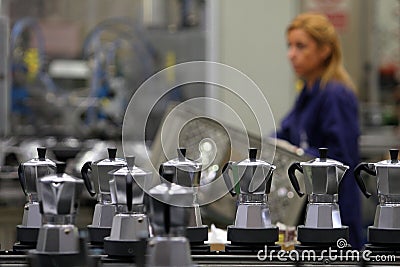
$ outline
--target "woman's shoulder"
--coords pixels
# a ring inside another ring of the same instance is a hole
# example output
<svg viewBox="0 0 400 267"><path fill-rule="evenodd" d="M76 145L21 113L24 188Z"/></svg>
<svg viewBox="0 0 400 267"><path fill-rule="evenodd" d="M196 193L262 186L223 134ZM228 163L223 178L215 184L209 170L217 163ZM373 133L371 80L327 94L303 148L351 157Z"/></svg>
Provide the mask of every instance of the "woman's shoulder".
<svg viewBox="0 0 400 267"><path fill-rule="evenodd" d="M326 87L322 90L322 94L325 101L323 102L329 102L330 104L331 105L335 103L338 105L350 106L357 107L358 105L358 101L357 97L353 91L347 86L343 83L338 81L331 81L326 84Z"/></svg>
<svg viewBox="0 0 400 267"><path fill-rule="evenodd" d="M347 85L340 81L334 80L332 80L327 82L324 89L329 93L334 93L339 91L340 92L348 92L353 93L353 92Z"/></svg>
<svg viewBox="0 0 400 267"><path fill-rule="evenodd" d="M352 89L351 89L346 85L342 82L333 80L334 81L331 81L327 82L325 87L322 91L327 95L330 97L335 98L348 98L348 97L356 99L357 98L355 94Z"/></svg>

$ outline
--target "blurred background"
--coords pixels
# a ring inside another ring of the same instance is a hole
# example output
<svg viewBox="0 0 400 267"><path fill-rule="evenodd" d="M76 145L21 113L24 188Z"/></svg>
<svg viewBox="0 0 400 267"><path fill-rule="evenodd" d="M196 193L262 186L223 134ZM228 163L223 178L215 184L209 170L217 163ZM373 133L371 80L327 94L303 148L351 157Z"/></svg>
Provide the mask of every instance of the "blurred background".
<svg viewBox="0 0 400 267"><path fill-rule="evenodd" d="M15 225L20 223L25 197L17 181L18 164L36 156L37 146L47 146L49 158L68 162L68 171L77 176L84 161L104 158L108 146L118 146L118 155L122 157L121 140L123 117L130 98L144 81L162 69L182 62L207 60L227 64L246 74L257 84L268 101L277 125L292 105L297 93L293 74L286 56L285 30L288 23L297 14L304 11L317 11L327 14L339 32L343 47L345 65L359 89L361 129L360 149L363 160L374 162L384 159L389 148L398 148L400 137L400 0L298 0L249 1L231 0L93 0L70 1L65 0L0 0L0 212L11 216L0 216L0 241L7 249L15 238ZM154 150L158 144L154 142L166 109L171 102L180 102L199 96L210 96L236 107L248 130L258 140L259 129L250 111L234 93L201 84L191 84L176 88L161 98L152 110L146 130L146 147ZM86 196L79 219L81 226L90 222L94 200ZM365 225L371 225L377 198L364 202ZM233 205L230 209L217 208L220 224L224 225L234 217ZM233 119L213 105L205 107L210 113L219 114L229 124ZM135 153L140 156L146 148L133 144ZM172 84L178 77L171 71L166 82ZM148 102L156 92L148 92ZM297 221L291 219L282 223L293 224Z"/></svg>

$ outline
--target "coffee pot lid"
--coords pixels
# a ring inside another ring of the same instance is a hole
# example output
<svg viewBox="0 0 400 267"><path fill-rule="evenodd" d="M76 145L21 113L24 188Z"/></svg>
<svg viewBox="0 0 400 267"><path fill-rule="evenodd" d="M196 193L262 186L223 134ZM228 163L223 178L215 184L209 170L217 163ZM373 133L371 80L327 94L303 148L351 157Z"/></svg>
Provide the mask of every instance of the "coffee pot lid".
<svg viewBox="0 0 400 267"><path fill-rule="evenodd" d="M113 147L111 148L107 148L109 157L95 162L94 164L98 166L105 166L116 165L120 166L121 164L125 165L125 160L121 158L116 158L117 148Z"/></svg>
<svg viewBox="0 0 400 267"><path fill-rule="evenodd" d="M116 176L122 176L126 177L129 173L130 174L133 176L142 176L146 175L151 174L151 172L140 168L136 166L135 165L135 157L133 156L127 156L126 159L126 164L127 166L120 168L116 170L111 171L110 174Z"/></svg>
<svg viewBox="0 0 400 267"><path fill-rule="evenodd" d="M374 166L379 167L400 167L400 162L398 159L399 149L390 149L389 151L390 155L390 159L386 160L383 160L374 164L376 165Z"/></svg>
<svg viewBox="0 0 400 267"><path fill-rule="evenodd" d="M57 162L56 165L56 174L49 175L42 178L40 180L41 183L66 183L64 182L71 183L79 183L83 184L83 180L69 175L65 173L66 164L63 162Z"/></svg>
<svg viewBox="0 0 400 267"><path fill-rule="evenodd" d="M327 154L328 150L327 148L319 148L319 157L306 162L301 162L300 164L301 166L320 167L340 166L347 168L349 167L345 165L342 162L335 160L327 158Z"/></svg>
<svg viewBox="0 0 400 267"><path fill-rule="evenodd" d="M38 147L37 150L38 153L38 157L36 158L31 159L28 161L24 163L21 164L24 166L47 166L52 165L50 166L55 166L56 164L55 162L45 157L46 155L46 148L44 147Z"/></svg>
<svg viewBox="0 0 400 267"><path fill-rule="evenodd" d="M270 167L274 169L276 168L275 166L267 162L256 158L258 150L257 148L249 148L248 150L249 158L243 160L236 163L233 163L239 166L263 166Z"/></svg>
<svg viewBox="0 0 400 267"><path fill-rule="evenodd" d="M191 160L187 158L186 157L186 148L181 148L183 147L177 149L178 158L172 159L162 164L164 166L186 167L190 166L195 168L196 169L200 169L201 171L202 164L199 162Z"/></svg>

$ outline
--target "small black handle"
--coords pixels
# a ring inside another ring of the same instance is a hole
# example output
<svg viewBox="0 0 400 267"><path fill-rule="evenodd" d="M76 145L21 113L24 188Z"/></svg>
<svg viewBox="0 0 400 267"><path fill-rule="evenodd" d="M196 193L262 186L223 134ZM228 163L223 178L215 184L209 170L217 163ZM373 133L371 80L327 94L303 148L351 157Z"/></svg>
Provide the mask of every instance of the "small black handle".
<svg viewBox="0 0 400 267"><path fill-rule="evenodd" d="M272 168L270 168L265 178L266 182L265 194L270 194L270 191L272 183L273 173L274 169Z"/></svg>
<svg viewBox="0 0 400 267"><path fill-rule="evenodd" d="M185 161L186 159L186 150L187 152L186 148L180 147L182 148L178 148L177 150L178 158L179 161Z"/></svg>
<svg viewBox="0 0 400 267"><path fill-rule="evenodd" d="M90 171L92 171L91 162L86 162L81 169L81 174L84 181L85 186L89 194L93 197L96 193L93 189L91 181L88 173L90 169Z"/></svg>
<svg viewBox="0 0 400 267"><path fill-rule="evenodd" d="M133 178L131 174L129 172L126 178L126 197L128 212L131 212L132 210L132 203L133 193L132 189L133 183Z"/></svg>
<svg viewBox="0 0 400 267"><path fill-rule="evenodd" d="M248 151L249 155L249 159L251 162L255 162L256 160L257 153L258 149L256 148L249 148Z"/></svg>
<svg viewBox="0 0 400 267"><path fill-rule="evenodd" d="M301 192L298 180L295 174L296 169L297 170L302 173L303 173L303 170L299 162L295 162L291 164L288 170L288 175L292 185L299 197L303 197L305 193Z"/></svg>
<svg viewBox="0 0 400 267"><path fill-rule="evenodd" d="M164 170L163 164L160 164L159 168L158 173L160 177L160 181L162 182L161 177L162 179Z"/></svg>
<svg viewBox="0 0 400 267"><path fill-rule="evenodd" d="M108 153L110 162L111 161L115 161L117 150L117 148L113 147L112 148L108 148Z"/></svg>
<svg viewBox="0 0 400 267"><path fill-rule="evenodd" d="M360 189L364 195L368 198L372 195L372 194L367 191L365 184L361 176L361 171L364 171L369 174L375 176L377 175L376 170L374 169L369 168L369 164L364 162L359 164L358 164L354 170L354 175L357 183Z"/></svg>
<svg viewBox="0 0 400 267"><path fill-rule="evenodd" d="M59 176L65 173L66 165L66 163L64 162L56 162L56 174Z"/></svg>
<svg viewBox="0 0 400 267"><path fill-rule="evenodd" d="M398 158L399 150L397 149L391 149L389 150L390 154L391 160L392 163L396 163L398 162Z"/></svg>
<svg viewBox="0 0 400 267"><path fill-rule="evenodd" d="M127 156L126 159L128 170L132 170L134 168L135 164L135 156Z"/></svg>
<svg viewBox="0 0 400 267"><path fill-rule="evenodd" d="M223 177L226 185L231 195L232 196L236 196L236 191L235 193L234 186L232 184L231 179L229 175L229 170L232 170L232 163L233 162L229 161L224 166L222 170Z"/></svg>
<svg viewBox="0 0 400 267"><path fill-rule="evenodd" d="M38 155L38 159L41 161L45 161L46 151L46 147L38 147L37 149Z"/></svg>
<svg viewBox="0 0 400 267"><path fill-rule="evenodd" d="M18 168L18 177L23 191L25 195L27 195L26 188L26 183L23 169L23 165L21 163Z"/></svg>

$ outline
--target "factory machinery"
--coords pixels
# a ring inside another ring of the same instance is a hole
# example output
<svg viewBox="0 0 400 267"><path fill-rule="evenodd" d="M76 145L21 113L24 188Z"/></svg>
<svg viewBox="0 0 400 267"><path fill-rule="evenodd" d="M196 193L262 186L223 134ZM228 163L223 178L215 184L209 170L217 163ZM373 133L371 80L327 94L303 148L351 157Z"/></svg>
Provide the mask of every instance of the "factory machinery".
<svg viewBox="0 0 400 267"><path fill-rule="evenodd" d="M360 163L355 170L355 177L362 192L368 197L370 193L366 189L361 172L376 176L379 200L373 226L368 227L368 242L362 250L355 250L348 243L349 230L341 221L338 202L339 184L348 167L340 162L327 158L327 148L320 148L320 156L312 160L293 162L284 170L259 158L258 148L248 148L247 159L226 162L222 171L223 182L232 196L238 196L235 205L236 217L227 228L228 243L222 248L216 248L208 242L208 225L203 225L199 202L203 167L201 162L189 159L186 148L177 148L175 159L161 163L157 174L137 166L133 154L122 158L116 157L116 148L108 147L108 157L100 160L86 162L81 169L82 177L75 177L66 173L66 164L46 158L46 148L38 147L36 157L20 164L18 174L22 189L27 197L21 224L16 226L17 238L12 250L1 250L0 255L0 266L317 266L389 266L400 265L400 255L399 194L398 172L400 165L397 148L390 150L391 159L375 163ZM283 248L279 242L279 228L273 223L274 203L269 200L274 190L274 173L281 171L286 172L286 178L301 198L304 190L308 197L304 225L297 225L297 244L291 249ZM85 188L92 196L97 198L92 223L83 229L78 229L75 222L81 196ZM298 180L297 172L304 173L304 187Z"/></svg>

